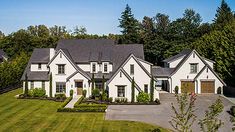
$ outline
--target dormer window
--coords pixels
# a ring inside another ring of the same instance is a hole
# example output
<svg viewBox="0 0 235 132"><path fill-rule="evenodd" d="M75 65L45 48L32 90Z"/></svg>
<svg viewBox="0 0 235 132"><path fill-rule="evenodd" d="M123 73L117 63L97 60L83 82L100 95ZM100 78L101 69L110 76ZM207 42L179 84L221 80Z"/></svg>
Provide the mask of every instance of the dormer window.
<svg viewBox="0 0 235 132"><path fill-rule="evenodd" d="M41 64L39 62L38 67L38 69L41 69Z"/></svg>
<svg viewBox="0 0 235 132"><path fill-rule="evenodd" d="M104 72L108 72L108 64L106 63L104 63Z"/></svg>
<svg viewBox="0 0 235 132"><path fill-rule="evenodd" d="M190 65L190 73L197 73L198 69L197 71L198 68L198 64L197 63L193 63L191 64Z"/></svg>
<svg viewBox="0 0 235 132"><path fill-rule="evenodd" d="M96 71L96 64L94 63L92 63L92 72L95 73Z"/></svg>

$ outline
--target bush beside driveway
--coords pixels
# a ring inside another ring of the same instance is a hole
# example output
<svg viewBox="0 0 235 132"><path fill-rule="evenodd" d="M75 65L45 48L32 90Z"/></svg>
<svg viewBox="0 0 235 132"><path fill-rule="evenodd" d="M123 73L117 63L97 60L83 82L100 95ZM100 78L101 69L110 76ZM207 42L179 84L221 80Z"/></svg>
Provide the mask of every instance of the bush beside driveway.
<svg viewBox="0 0 235 132"><path fill-rule="evenodd" d="M139 121L148 123L158 125L165 128L174 129L170 126L169 122L173 113L171 109L171 103L174 103L176 106L176 101L172 94L171 94L164 96L164 98L160 98L161 100L161 105L137 105L112 105L108 106L107 112L105 116L106 120L122 120ZM198 123L198 119L202 119L204 116L205 111L208 107L210 105L219 97L219 95L209 94L207 95L198 95L197 98L196 103L196 107L197 109L195 113L197 117L197 119L193 126L193 130L195 131L199 131L200 129L199 125L196 123ZM224 122L224 126L219 130L221 131L231 131L232 125L230 121L230 115L228 112L230 108L233 104L225 98L221 97L221 101L222 100L224 105L224 109L222 113L221 113L219 117Z"/></svg>

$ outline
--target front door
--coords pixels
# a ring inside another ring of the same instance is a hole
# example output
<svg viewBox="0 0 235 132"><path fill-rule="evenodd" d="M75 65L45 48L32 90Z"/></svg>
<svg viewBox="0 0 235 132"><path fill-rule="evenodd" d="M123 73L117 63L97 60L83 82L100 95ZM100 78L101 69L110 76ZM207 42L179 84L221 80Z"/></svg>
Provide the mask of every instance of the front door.
<svg viewBox="0 0 235 132"><path fill-rule="evenodd" d="M83 82L82 81L80 82L75 82L75 86L77 89L77 95L82 95L83 87Z"/></svg>

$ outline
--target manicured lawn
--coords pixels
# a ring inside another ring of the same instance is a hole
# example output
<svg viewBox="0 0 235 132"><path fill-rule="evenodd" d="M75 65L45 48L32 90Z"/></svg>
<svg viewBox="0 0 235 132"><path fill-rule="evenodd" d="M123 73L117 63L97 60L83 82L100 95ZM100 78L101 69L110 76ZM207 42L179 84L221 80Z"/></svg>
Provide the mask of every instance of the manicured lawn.
<svg viewBox="0 0 235 132"><path fill-rule="evenodd" d="M102 131L125 131L129 132L131 131L135 132L140 131L149 131L153 129L159 127L148 124L138 122L124 121L110 121L104 120L104 113L61 113L55 112L61 103L52 101L41 100L17 99L14 96L17 94L22 92L22 89L18 89L13 91L0 95L0 131L83 131L95 131L93 132ZM161 128L162 131L168 131L166 130Z"/></svg>

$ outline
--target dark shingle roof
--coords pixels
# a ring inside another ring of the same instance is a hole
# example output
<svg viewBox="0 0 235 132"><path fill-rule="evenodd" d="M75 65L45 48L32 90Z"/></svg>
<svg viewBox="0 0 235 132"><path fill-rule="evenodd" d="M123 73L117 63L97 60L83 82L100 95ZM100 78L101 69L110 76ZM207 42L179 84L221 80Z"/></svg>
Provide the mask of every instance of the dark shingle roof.
<svg viewBox="0 0 235 132"><path fill-rule="evenodd" d="M169 77L174 70L174 68L168 68L156 67L152 67L152 75L155 77Z"/></svg>
<svg viewBox="0 0 235 132"><path fill-rule="evenodd" d="M25 75L27 72L28 80L38 80L36 79L43 80L47 80L48 78L48 72L41 71L39 72L34 72L30 71L30 67L32 63L48 63L49 61L50 49L48 48L35 48L33 52L27 65L23 74L21 78L21 80L25 80ZM47 77L46 75L47 73Z"/></svg>
<svg viewBox="0 0 235 132"><path fill-rule="evenodd" d="M46 80L44 81L49 80L49 75L47 71L33 72L32 71L27 74L29 82L31 80L39 80L37 81L42 80Z"/></svg>
<svg viewBox="0 0 235 132"><path fill-rule="evenodd" d="M190 49L186 49L182 51L174 56L171 57L164 60L162 61L165 62L170 62L179 58L186 56L192 52L192 50Z"/></svg>
<svg viewBox="0 0 235 132"><path fill-rule="evenodd" d="M8 58L7 54L2 50L4 49L0 49L0 59L4 58L3 57L3 56L7 58Z"/></svg>
<svg viewBox="0 0 235 132"><path fill-rule="evenodd" d="M49 62L50 54L50 49L48 48L35 48L33 52L30 61L31 59L31 63L48 63Z"/></svg>
<svg viewBox="0 0 235 132"><path fill-rule="evenodd" d="M96 62L107 61L113 63L113 70L114 72L131 53L135 55L137 58L144 59L144 55L143 46L142 44L123 44L121 45L115 44L114 40L106 39L71 39L67 40L60 40L56 48L57 52L60 49L67 49L75 63L89 63L92 61L98 61Z"/></svg>

